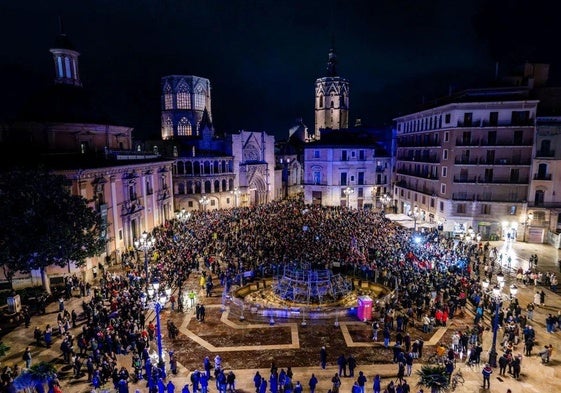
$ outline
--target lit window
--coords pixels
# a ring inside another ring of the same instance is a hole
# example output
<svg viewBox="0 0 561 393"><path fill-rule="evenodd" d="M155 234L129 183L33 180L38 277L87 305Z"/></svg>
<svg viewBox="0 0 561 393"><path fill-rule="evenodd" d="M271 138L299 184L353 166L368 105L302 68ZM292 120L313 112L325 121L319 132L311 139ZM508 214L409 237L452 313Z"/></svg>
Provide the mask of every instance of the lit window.
<svg viewBox="0 0 561 393"><path fill-rule="evenodd" d="M177 105L178 109L190 109L190 105L191 105L189 92L183 88L177 94Z"/></svg>
<svg viewBox="0 0 561 393"><path fill-rule="evenodd" d="M194 101L195 110L203 110L205 107L205 98L204 94L203 94L197 93L199 94L195 94L195 103Z"/></svg>
<svg viewBox="0 0 561 393"><path fill-rule="evenodd" d="M187 119L188 118L183 117L180 121L177 128L178 128L178 135L181 136L188 136L192 135L192 130L191 125Z"/></svg>

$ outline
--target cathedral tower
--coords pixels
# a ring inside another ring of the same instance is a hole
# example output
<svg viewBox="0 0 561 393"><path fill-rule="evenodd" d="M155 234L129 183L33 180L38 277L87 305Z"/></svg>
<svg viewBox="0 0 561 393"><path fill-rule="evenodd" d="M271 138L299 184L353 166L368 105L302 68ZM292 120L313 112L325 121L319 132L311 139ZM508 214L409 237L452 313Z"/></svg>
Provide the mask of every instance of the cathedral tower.
<svg viewBox="0 0 561 393"><path fill-rule="evenodd" d="M330 49L326 76L316 80L315 87L315 120L314 139L320 139L320 129L330 129L335 130L348 128L349 92L349 82L344 78L338 76L336 68L337 62L337 58L334 49Z"/></svg>
<svg viewBox="0 0 561 393"><path fill-rule="evenodd" d="M162 139L173 139L179 137L200 137L202 129L206 127L213 131L211 105L211 87L208 79L190 75L172 75L161 78L161 110L162 120L161 131Z"/></svg>

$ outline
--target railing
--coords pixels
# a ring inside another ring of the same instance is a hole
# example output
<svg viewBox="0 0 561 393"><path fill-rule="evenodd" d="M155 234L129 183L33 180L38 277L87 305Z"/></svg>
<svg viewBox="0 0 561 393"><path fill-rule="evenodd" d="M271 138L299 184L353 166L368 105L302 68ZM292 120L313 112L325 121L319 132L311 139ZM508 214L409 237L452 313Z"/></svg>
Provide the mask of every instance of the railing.
<svg viewBox="0 0 561 393"><path fill-rule="evenodd" d="M469 140L461 138L457 138L456 141L456 146L479 146L480 144L480 139L476 138L470 138Z"/></svg>
<svg viewBox="0 0 561 393"><path fill-rule="evenodd" d="M460 158L456 158L455 160L455 164L470 165L474 165L478 164L478 160L476 159L470 159Z"/></svg>
<svg viewBox="0 0 561 393"><path fill-rule="evenodd" d="M473 177L456 177L456 176L453 178L453 182L456 183L475 183L477 182L477 178L475 176Z"/></svg>
<svg viewBox="0 0 561 393"><path fill-rule="evenodd" d="M548 181L552 180L552 174L534 174L533 179L534 180L544 180Z"/></svg>
<svg viewBox="0 0 561 393"><path fill-rule="evenodd" d="M533 140L528 138L518 141L501 139L497 140L493 140L491 141L482 139L481 142L481 146L526 146L531 147L533 144Z"/></svg>
<svg viewBox="0 0 561 393"><path fill-rule="evenodd" d="M555 150L540 150L536 151L536 158L544 157L547 158L551 158L555 156Z"/></svg>
<svg viewBox="0 0 561 393"><path fill-rule="evenodd" d="M517 127L534 126L534 119L531 118L526 120L508 121L502 121L492 122L488 120L476 119L470 122L460 121L457 122L457 127L466 128L492 127Z"/></svg>
<svg viewBox="0 0 561 393"><path fill-rule="evenodd" d="M488 178L482 177L478 177L477 182L477 183L492 184L515 184L526 185L530 182L528 178L514 179L503 177L502 178L498 177Z"/></svg>

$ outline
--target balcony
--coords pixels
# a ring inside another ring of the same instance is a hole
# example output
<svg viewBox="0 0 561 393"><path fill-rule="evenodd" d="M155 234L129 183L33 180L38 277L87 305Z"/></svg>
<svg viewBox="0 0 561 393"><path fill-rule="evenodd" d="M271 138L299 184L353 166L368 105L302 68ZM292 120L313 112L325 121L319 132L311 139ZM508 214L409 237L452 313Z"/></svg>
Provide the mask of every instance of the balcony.
<svg viewBox="0 0 561 393"><path fill-rule="evenodd" d="M396 173L399 174L409 176L417 177L430 180L439 180L439 176L432 175L427 172L423 171L412 171L401 169L402 170L397 170Z"/></svg>
<svg viewBox="0 0 561 393"><path fill-rule="evenodd" d="M415 162L434 163L440 163L440 160L438 155L418 156L407 156L403 155L397 157L398 162L399 161Z"/></svg>
<svg viewBox="0 0 561 393"><path fill-rule="evenodd" d="M555 150L540 150L536 151L536 158L553 158L555 155Z"/></svg>
<svg viewBox="0 0 561 393"><path fill-rule="evenodd" d="M486 184L497 184L520 185L528 185L529 181L529 179L528 178L516 179L512 179L509 177L499 177L487 178L479 176L477 180L477 183Z"/></svg>
<svg viewBox="0 0 561 393"><path fill-rule="evenodd" d="M455 164L466 165L477 165L479 160L475 159L457 158L455 160Z"/></svg>
<svg viewBox="0 0 561 393"><path fill-rule="evenodd" d="M456 183L477 183L477 177L473 176L474 177L461 177L463 176L457 177L456 176L453 178L453 182Z"/></svg>
<svg viewBox="0 0 561 393"><path fill-rule="evenodd" d="M456 146L479 146L480 144L480 139L476 138L466 139L465 139L460 138L456 139Z"/></svg>
<svg viewBox="0 0 561 393"><path fill-rule="evenodd" d="M519 147L524 146L529 147L533 146L533 141L530 137L526 139L520 140L515 141L511 139L506 139L492 140L491 141L482 139L481 142L481 146L486 147L496 146L497 147L502 147L515 146Z"/></svg>
<svg viewBox="0 0 561 393"><path fill-rule="evenodd" d="M534 174L533 179L534 180L538 180L551 181L552 179L552 174Z"/></svg>
<svg viewBox="0 0 561 393"><path fill-rule="evenodd" d="M479 119L475 119L470 122L458 121L457 123L457 127L462 128L470 128L493 127L525 127L534 126L534 119L530 118L525 120L507 121L492 121Z"/></svg>

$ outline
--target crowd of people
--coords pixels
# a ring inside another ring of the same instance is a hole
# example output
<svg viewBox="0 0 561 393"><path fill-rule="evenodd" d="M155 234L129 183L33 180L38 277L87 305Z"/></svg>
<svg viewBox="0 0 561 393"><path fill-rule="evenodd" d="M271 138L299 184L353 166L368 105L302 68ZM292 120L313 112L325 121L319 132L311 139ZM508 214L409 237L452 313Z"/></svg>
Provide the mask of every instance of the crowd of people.
<svg viewBox="0 0 561 393"><path fill-rule="evenodd" d="M392 295L377 304L373 324L373 339L378 341L378 330L383 331L384 347L394 341L394 358L387 360L397 362L400 385L404 376L410 375L412 361L420 356L422 342L412 340L407 331L409 326L417 325L427 332L437 326L445 326L471 302L475 311L473 324L458 331L449 346L455 356L466 356L467 362L480 363L477 348L481 346L485 315L494 312L496 300L481 285L483 278L492 279L502 269L497 252L487 244L442 238L436 230L413 232L388 220L381 213L363 209L332 208L304 205L301 199L289 199L249 208L194 212L188 220L174 220L153 231L155 246L148 256L150 269L147 277L137 250L131 249L121 257L127 273L117 274L103 270L95 288L77 280L83 300L81 316L83 322L76 331L78 316L75 309L68 313L61 298L56 330L49 325L35 334L36 342L50 348L54 336L60 337L60 349L64 362L72 366L75 379L87 373L87 381L97 388L111 382L115 388L124 390L126 384L132 377L145 379L149 390L156 391L165 378L165 368L150 356L150 341L154 339L154 322L146 320L147 311L145 290L147 281L157 279L162 288L171 287L177 295L178 312L186 305L193 306L191 296L184 297L183 288L192 272L202 273L199 284L209 295L217 280L227 293L232 286L252 277L265 277L281 273L284 267L294 265L306 266L311 269L330 269L380 283L392 290ZM499 320L504 336L501 345L506 355L517 360L516 347L523 339L527 356L531 356L531 343L526 333L531 327L529 310L525 315L516 297L501 302ZM133 353L134 373L117 368L117 355ZM197 319L204 322L204 305L197 304ZM551 316L551 329L559 328L561 319ZM262 393L260 380L255 392ZM168 326L171 335L177 328ZM357 381L358 386L363 387L362 381Z"/></svg>

